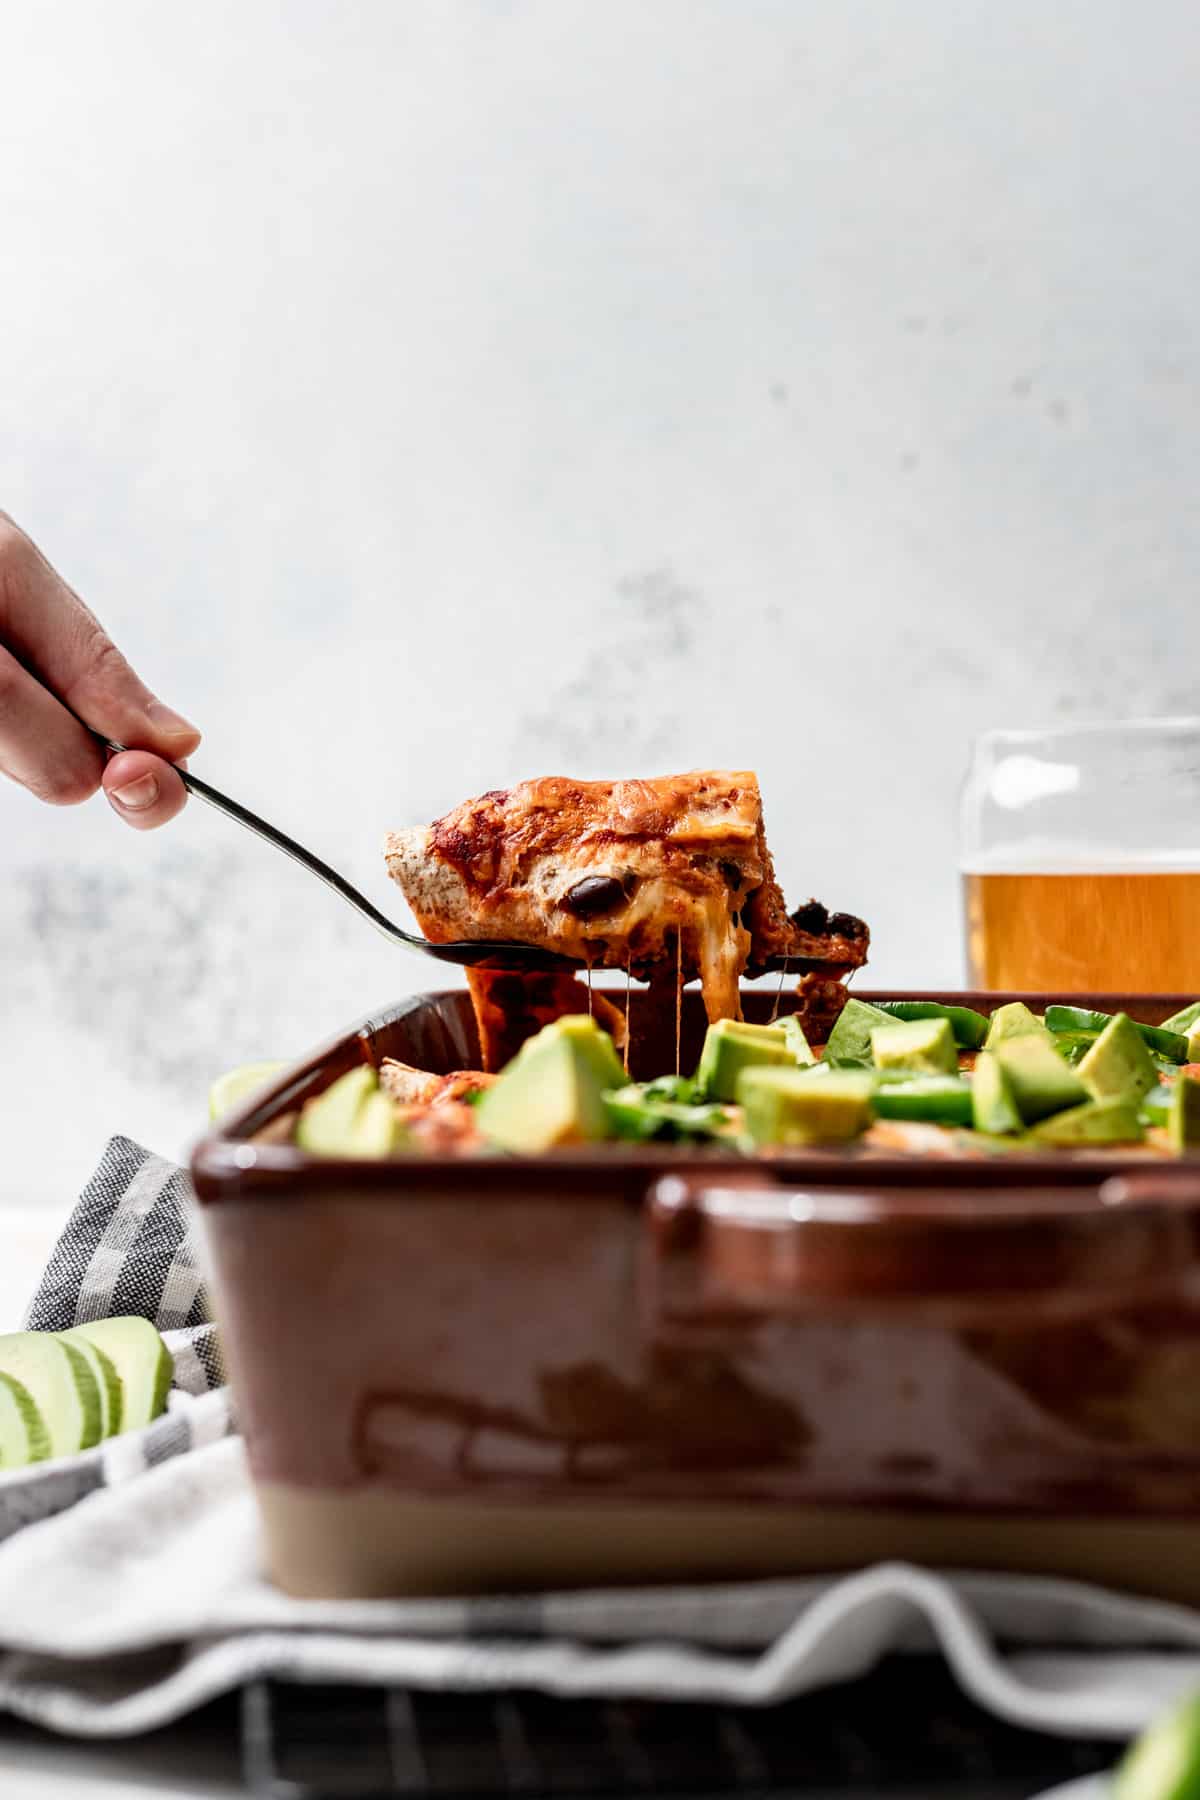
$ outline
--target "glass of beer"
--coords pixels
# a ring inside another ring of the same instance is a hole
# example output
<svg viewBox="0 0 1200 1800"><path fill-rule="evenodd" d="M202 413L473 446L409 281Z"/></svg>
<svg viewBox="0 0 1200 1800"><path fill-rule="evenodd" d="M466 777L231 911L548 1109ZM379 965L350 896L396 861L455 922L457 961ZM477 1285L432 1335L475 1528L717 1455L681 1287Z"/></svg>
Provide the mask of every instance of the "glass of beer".
<svg viewBox="0 0 1200 1800"><path fill-rule="evenodd" d="M962 864L970 982L981 988L1071 993L1162 992L1200 996L1200 718L1129 721L1044 731L992 731L977 739L962 799Z"/></svg>

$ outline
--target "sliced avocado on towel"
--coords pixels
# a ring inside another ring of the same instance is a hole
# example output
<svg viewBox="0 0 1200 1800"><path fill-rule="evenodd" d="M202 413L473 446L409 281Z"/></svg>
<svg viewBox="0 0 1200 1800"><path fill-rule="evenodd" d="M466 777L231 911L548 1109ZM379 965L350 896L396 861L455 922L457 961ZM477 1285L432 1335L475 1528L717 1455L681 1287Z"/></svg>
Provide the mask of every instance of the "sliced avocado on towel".
<svg viewBox="0 0 1200 1800"><path fill-rule="evenodd" d="M123 1393L121 1381L117 1369L108 1355L75 1330L59 1334L68 1340L87 1360L98 1385L101 1405L101 1437L106 1438L117 1434L122 1428Z"/></svg>
<svg viewBox="0 0 1200 1800"><path fill-rule="evenodd" d="M0 1471L25 1466L30 1463L46 1459L50 1454L50 1437L33 1397L23 1383L8 1374L0 1374Z"/></svg>
<svg viewBox="0 0 1200 1800"><path fill-rule="evenodd" d="M1115 1772L1111 1788L1111 1800L1200 1800L1200 1698L1188 1698L1161 1717L1134 1743Z"/></svg>
<svg viewBox="0 0 1200 1800"><path fill-rule="evenodd" d="M74 1454L99 1442L101 1434L102 1407L98 1383L84 1354L61 1335L31 1331L0 1335L0 1373L10 1375L27 1390L40 1414L49 1437L51 1457Z"/></svg>
<svg viewBox="0 0 1200 1800"><path fill-rule="evenodd" d="M120 1430L127 1431L145 1426L164 1411L173 1373L172 1357L161 1336L149 1321L139 1316L125 1316L84 1323L61 1335L69 1345L82 1338L108 1359L116 1371L121 1387Z"/></svg>

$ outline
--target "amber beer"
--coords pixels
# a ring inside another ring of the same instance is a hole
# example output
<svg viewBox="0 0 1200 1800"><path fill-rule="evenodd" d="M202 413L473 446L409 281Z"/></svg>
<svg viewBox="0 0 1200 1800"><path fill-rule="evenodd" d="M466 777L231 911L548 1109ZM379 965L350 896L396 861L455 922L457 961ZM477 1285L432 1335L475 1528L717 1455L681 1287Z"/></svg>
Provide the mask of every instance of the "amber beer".
<svg viewBox="0 0 1200 1800"><path fill-rule="evenodd" d="M1189 870L1074 872L967 872L963 875L970 978L973 986L1003 990L1172 992L1200 995L1200 868Z"/></svg>

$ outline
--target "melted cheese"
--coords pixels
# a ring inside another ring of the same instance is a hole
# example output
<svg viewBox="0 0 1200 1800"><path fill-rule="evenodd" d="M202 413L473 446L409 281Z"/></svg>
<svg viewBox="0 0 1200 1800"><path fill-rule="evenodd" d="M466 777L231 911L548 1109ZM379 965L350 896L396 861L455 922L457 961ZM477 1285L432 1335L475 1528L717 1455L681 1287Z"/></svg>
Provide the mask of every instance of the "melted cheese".
<svg viewBox="0 0 1200 1800"><path fill-rule="evenodd" d="M493 938L543 945L591 967L625 970L648 981L677 968L684 979L699 976L708 1018L740 1017L739 979L745 969L788 952L796 936L766 848L757 780L749 771L697 771L653 780L579 782L557 776L537 779L468 800L428 828L390 834L385 845L389 870L402 887L424 933L433 941ZM612 880L616 902L609 911L580 918L574 909L573 889L588 876ZM821 954L820 938L808 937L796 952L810 959ZM843 964L863 961L863 948L841 945Z"/></svg>

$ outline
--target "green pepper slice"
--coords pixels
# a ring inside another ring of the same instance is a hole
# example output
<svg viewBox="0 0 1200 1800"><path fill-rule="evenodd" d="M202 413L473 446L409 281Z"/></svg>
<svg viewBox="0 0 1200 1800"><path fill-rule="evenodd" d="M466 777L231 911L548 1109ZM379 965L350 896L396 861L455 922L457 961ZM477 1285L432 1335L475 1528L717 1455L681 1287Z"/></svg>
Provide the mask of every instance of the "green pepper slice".
<svg viewBox="0 0 1200 1800"><path fill-rule="evenodd" d="M972 1009L963 1006L916 1000L893 999L871 1002L877 1009L897 1019L906 1021L945 1018L950 1021L956 1043L962 1048L975 1049L982 1047L987 1034L989 1021L985 1016Z"/></svg>
<svg viewBox="0 0 1200 1800"><path fill-rule="evenodd" d="M1053 1005L1046 1008L1045 1024L1052 1033L1102 1032L1115 1015L1069 1005ZM1164 1027L1154 1027L1134 1021L1139 1034L1150 1049L1174 1065L1188 1060L1188 1039L1178 1032Z"/></svg>

